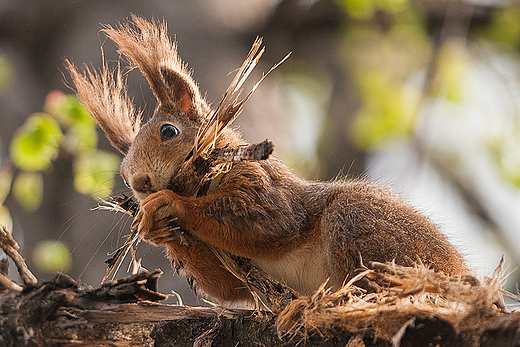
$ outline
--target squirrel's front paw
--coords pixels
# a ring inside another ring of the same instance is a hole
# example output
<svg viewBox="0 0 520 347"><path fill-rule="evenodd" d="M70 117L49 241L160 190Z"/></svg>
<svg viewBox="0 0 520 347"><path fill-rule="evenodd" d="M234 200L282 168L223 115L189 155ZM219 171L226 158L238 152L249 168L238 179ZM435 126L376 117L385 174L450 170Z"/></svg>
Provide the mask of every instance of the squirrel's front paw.
<svg viewBox="0 0 520 347"><path fill-rule="evenodd" d="M165 236L164 233L171 233L172 227L171 225L178 212L176 194L168 190L161 190L150 195L144 200L141 203L139 211L132 224L132 229L137 228L140 237L148 241L157 241Z"/></svg>

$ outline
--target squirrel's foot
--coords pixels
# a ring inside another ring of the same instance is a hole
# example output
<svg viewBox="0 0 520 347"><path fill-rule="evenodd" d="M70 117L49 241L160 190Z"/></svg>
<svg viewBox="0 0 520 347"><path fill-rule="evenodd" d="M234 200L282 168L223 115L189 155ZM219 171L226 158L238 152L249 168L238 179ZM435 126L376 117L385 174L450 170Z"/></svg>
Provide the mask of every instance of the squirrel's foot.
<svg viewBox="0 0 520 347"><path fill-rule="evenodd" d="M162 244L175 238L176 233L171 232L177 228L174 223L177 210L177 204L176 194L168 190L161 190L150 195L142 201L139 211L132 224L132 229L137 228L140 237L145 240L157 244Z"/></svg>

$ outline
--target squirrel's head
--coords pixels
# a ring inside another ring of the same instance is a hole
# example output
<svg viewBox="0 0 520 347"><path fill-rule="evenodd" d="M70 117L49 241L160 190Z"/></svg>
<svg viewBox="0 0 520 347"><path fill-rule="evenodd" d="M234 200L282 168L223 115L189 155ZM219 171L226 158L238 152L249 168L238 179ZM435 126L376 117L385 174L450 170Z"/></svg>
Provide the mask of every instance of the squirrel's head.
<svg viewBox="0 0 520 347"><path fill-rule="evenodd" d="M158 106L149 121L141 127L141 112L136 111L127 93L122 73L119 68L112 70L105 66L99 72L86 68L84 73L80 73L73 64L67 61L67 67L71 74L78 96L89 112L105 133L112 145L125 155L120 168L121 175L136 197L141 200L151 193L168 187L176 170L189 153L194 143L197 133L209 112L209 108L200 93L188 70L177 54L176 44L169 39L165 24L150 22L133 15L132 21L117 27L106 26L103 30L111 40L115 42L121 54L128 58L133 67L137 67L147 79L158 101Z"/></svg>
<svg viewBox="0 0 520 347"><path fill-rule="evenodd" d="M191 121L182 110L176 107L166 108L161 106L156 109L153 117L145 124L141 128L131 145L122 162L120 169L120 173L127 186L131 188L135 196L141 201L151 193L167 188L171 184L177 169L182 164L192 148L199 127Z"/></svg>

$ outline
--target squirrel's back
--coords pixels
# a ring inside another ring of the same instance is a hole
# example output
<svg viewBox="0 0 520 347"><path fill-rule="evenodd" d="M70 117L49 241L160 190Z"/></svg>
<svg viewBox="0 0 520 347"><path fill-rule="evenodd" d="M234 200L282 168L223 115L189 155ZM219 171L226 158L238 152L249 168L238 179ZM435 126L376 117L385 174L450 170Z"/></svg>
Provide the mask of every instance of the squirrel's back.
<svg viewBox="0 0 520 347"><path fill-rule="evenodd" d="M273 157L263 162L242 163L233 167L222 180L220 190L235 190L231 194L241 196L241 206L226 205L225 199L214 209L225 215L224 210L235 211L230 222L241 230L255 229L253 237L272 234L273 238L264 245L256 245L247 249L260 248L268 250L254 254L246 252L238 254L251 258L270 275L305 293L309 293L327 278L336 287L340 286L347 277L352 277L363 265L372 262L395 262L402 265L422 264L450 275L461 275L470 273L462 256L432 222L397 195L384 187L365 180L349 180L330 182L309 182L294 176L284 163Z"/></svg>

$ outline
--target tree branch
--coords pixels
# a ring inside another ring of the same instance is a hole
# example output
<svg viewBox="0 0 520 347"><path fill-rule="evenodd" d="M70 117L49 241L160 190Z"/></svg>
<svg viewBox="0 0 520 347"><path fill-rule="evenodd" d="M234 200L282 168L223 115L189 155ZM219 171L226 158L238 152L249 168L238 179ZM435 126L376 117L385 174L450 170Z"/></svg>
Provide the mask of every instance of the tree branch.
<svg viewBox="0 0 520 347"><path fill-rule="evenodd" d="M36 285L37 279L28 268L22 256L17 252L20 248L18 244L14 239L10 233L2 226L0 226L0 247L14 262L23 281L26 286L31 286Z"/></svg>

